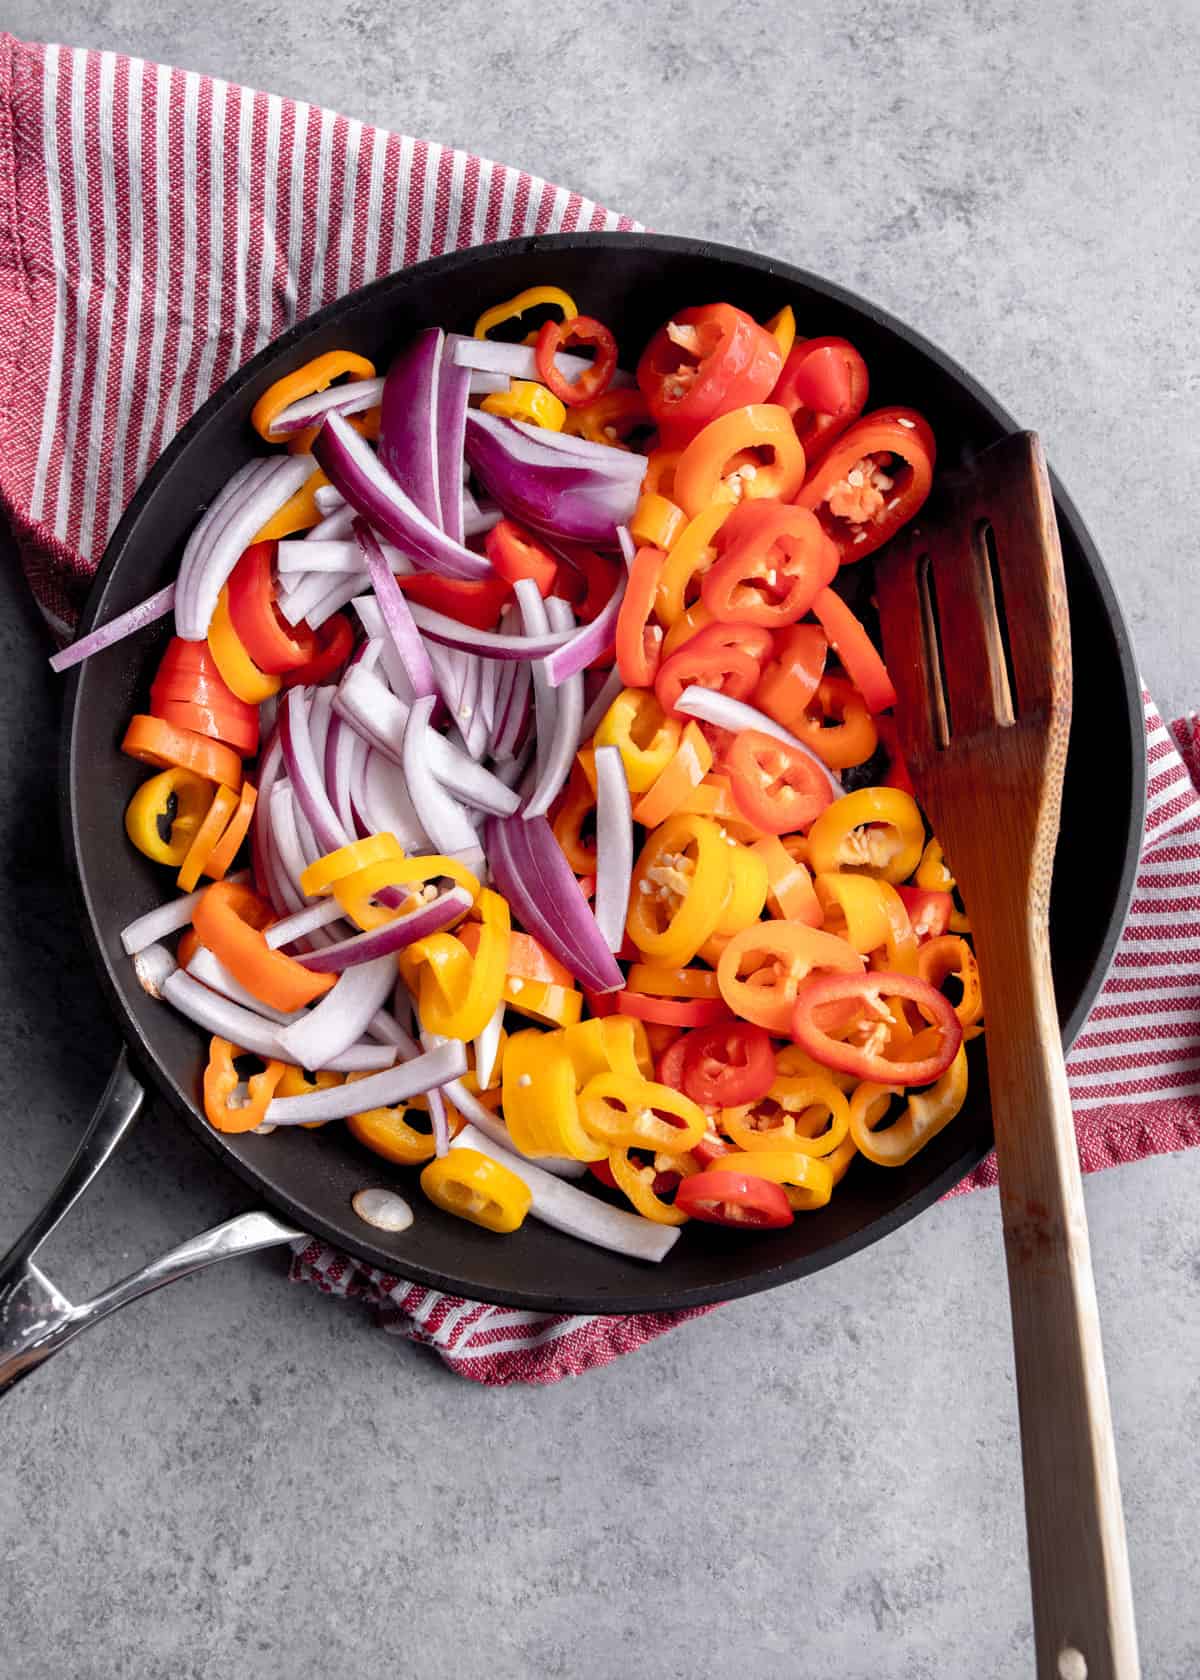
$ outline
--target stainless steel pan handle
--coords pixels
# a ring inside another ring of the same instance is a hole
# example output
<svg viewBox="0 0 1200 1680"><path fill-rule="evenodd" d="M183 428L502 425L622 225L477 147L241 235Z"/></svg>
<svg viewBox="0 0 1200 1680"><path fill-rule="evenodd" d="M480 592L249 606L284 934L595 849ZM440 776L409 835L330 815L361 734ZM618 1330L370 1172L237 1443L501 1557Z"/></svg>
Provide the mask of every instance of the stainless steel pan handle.
<svg viewBox="0 0 1200 1680"><path fill-rule="evenodd" d="M67 1171L28 1228L0 1262L0 1395L83 1331L126 1304L217 1261L292 1241L302 1234L263 1212L249 1212L194 1237L81 1304L73 1305L33 1262L36 1252L105 1165L135 1121L145 1101L145 1090L131 1071L123 1050L89 1127Z"/></svg>

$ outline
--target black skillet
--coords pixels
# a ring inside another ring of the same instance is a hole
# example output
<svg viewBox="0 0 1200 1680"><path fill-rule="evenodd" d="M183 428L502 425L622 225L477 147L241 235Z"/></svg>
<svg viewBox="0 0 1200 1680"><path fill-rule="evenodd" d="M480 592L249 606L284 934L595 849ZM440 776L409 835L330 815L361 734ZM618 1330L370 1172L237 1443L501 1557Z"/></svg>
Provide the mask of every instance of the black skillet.
<svg viewBox="0 0 1200 1680"><path fill-rule="evenodd" d="M927 1207L980 1161L991 1145L990 1112L980 1052L963 1114L904 1168L890 1171L856 1163L828 1207L779 1234L730 1234L694 1223L660 1267L628 1261L529 1223L503 1240L440 1213L417 1195L415 1224L396 1237L359 1222L350 1205L355 1190L405 1177L362 1149L342 1127L229 1137L209 1128L195 1102L204 1041L196 1029L142 991L119 945L119 929L170 891L166 877L126 842L121 814L144 770L117 750L128 715L144 708L147 684L170 628L165 621L89 661L68 682L61 807L70 871L80 891L86 937L136 1066L184 1120L266 1202L300 1227L367 1261L434 1287L516 1306L575 1313L677 1309L746 1294L794 1279L866 1246ZM904 400L924 411L934 427L943 471L1015 428L1010 416L948 357L894 318L839 287L785 264L705 242L645 234L539 236L448 255L374 283L325 309L263 351L205 404L164 454L134 499L107 549L80 632L119 614L173 578L185 539L206 504L253 448L249 411L266 386L321 351L343 346L365 354L382 367L413 332L432 323L467 332L483 307L536 283L557 283L613 328L629 359L681 304L724 298L763 320L790 302L803 332L845 335L862 351L872 373L871 406ZM1056 484L1074 646L1075 706L1051 912L1051 935L1059 1016L1068 1044L1080 1028L1108 966L1131 893L1143 821L1145 766L1140 692L1126 629L1109 579L1074 505ZM1094 788L1099 784L1117 821L1094 823Z"/></svg>

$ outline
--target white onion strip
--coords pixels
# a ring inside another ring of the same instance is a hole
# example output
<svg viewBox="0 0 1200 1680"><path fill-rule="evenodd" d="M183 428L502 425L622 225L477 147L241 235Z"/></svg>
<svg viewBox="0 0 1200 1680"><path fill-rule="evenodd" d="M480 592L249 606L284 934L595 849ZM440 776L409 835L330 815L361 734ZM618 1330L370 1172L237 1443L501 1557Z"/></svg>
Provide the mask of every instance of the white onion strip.
<svg viewBox="0 0 1200 1680"><path fill-rule="evenodd" d="M722 693L701 686L693 685L684 689L674 707L677 711L733 732L752 730L766 734L792 748L811 761L831 788L835 799L842 797L845 789L815 751L759 709Z"/></svg>
<svg viewBox="0 0 1200 1680"><path fill-rule="evenodd" d="M344 914L339 903L331 898L317 903L272 925L265 933L267 946L273 949L284 947L308 936L313 932L341 919Z"/></svg>
<svg viewBox="0 0 1200 1680"><path fill-rule="evenodd" d="M616 953L623 943L634 857L634 842L631 797L621 753L616 746L600 746L594 752L597 784L596 838L597 858L594 909L595 920L610 950Z"/></svg>
<svg viewBox="0 0 1200 1680"><path fill-rule="evenodd" d="M277 1028L258 1014L231 1002L177 969L162 986L163 995L180 1013L210 1033L227 1038L237 1046L266 1060L283 1057ZM377 1071L391 1066L395 1058L395 1048L388 1045L363 1043L352 1045L343 1053L311 1071L327 1067L333 1071Z"/></svg>
<svg viewBox="0 0 1200 1680"><path fill-rule="evenodd" d="M283 1054L300 1065L315 1069L324 1066L362 1037L369 1022L389 994L395 979L395 959L385 956L347 969L307 1015L279 1032L279 1041Z"/></svg>
<svg viewBox="0 0 1200 1680"><path fill-rule="evenodd" d="M203 985L278 1026L286 1026L303 1017L304 1011L283 1012L264 1003L243 987L210 950L200 945L186 966L186 972Z"/></svg>
<svg viewBox="0 0 1200 1680"><path fill-rule="evenodd" d="M584 709L583 676L582 667L561 679L555 688L548 660L537 662L533 669L535 695L540 700L538 689L539 678L555 696L553 726L538 773L537 783L522 814L528 818L546 813L566 781L575 757ZM574 614L566 601L552 597L544 605L552 629L573 627Z"/></svg>
<svg viewBox="0 0 1200 1680"><path fill-rule="evenodd" d="M531 1213L546 1225L594 1245L641 1260L659 1263L679 1239L680 1227L662 1226L635 1213L627 1212L573 1186L494 1141L473 1124L467 1124L451 1143L451 1148L473 1148L499 1162L523 1180L532 1193ZM274 1102L268 1109L266 1117L273 1119Z"/></svg>
<svg viewBox="0 0 1200 1680"><path fill-rule="evenodd" d="M271 1124L299 1124L334 1120L374 1108L395 1106L460 1076L466 1071L467 1060L465 1046L452 1039L436 1049L390 1067L370 1078L289 1098L276 1098L268 1106L265 1117ZM387 1047L379 1047L388 1054L395 1054Z"/></svg>
<svg viewBox="0 0 1200 1680"><path fill-rule="evenodd" d="M532 668L532 678L535 714L535 786L539 786L545 774L557 719L559 694L551 685L543 662L539 660ZM526 636L532 640L544 639L550 623L546 605L534 581L530 577L517 580L514 591Z"/></svg>

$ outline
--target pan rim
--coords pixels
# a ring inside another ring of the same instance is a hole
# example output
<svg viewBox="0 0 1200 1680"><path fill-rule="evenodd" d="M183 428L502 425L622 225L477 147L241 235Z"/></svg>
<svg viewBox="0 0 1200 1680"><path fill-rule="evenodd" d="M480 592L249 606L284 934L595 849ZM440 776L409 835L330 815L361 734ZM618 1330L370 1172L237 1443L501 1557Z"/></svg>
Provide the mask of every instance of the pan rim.
<svg viewBox="0 0 1200 1680"><path fill-rule="evenodd" d="M94 625L112 577L162 479L220 409L271 360L319 331L330 319L347 320L381 293L401 294L408 286L470 266L491 255L597 248L655 249L666 255L724 260L811 290L860 313L928 359L957 384L1001 427L1019 429L1015 420L972 375L936 345L872 301L809 270L721 243L673 235L598 232L527 236L451 252L374 281L306 318L264 347L206 400L163 452L125 510L99 564L79 626L81 636ZM99 927L82 868L84 844L74 795L80 773L75 754L82 668L73 669L64 695L59 782L60 818L71 892L103 991L142 1076L216 1156L265 1201L317 1237L394 1276L396 1257L364 1239L356 1240L303 1203L268 1185L258 1170L227 1148L166 1071L126 1001ZM742 1297L823 1269L874 1243L919 1214L968 1174L990 1151L990 1141L973 1143L910 1197L857 1230L813 1253L763 1268L724 1284L671 1285L669 1265L646 1269L646 1287L639 1292L615 1291L611 1297L491 1287L472 1279L469 1283L405 1257L403 1275L418 1284L494 1304L551 1312L615 1314L646 1311L678 1311ZM1108 972L1132 896L1144 825L1147 775L1141 685L1119 596L1075 504L1051 470L1057 512L1075 540L1114 635L1130 729L1130 810L1119 882L1104 937L1061 1035L1067 1049L1082 1027Z"/></svg>

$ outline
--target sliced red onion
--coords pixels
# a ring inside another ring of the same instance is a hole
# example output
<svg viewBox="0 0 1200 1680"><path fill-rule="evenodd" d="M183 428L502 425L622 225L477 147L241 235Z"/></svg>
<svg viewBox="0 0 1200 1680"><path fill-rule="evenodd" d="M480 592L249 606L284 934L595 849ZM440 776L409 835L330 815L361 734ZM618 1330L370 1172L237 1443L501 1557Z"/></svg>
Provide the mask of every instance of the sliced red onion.
<svg viewBox="0 0 1200 1680"><path fill-rule="evenodd" d="M637 546L627 525L623 524L617 527L617 541L623 559L627 569L631 568L636 557Z"/></svg>
<svg viewBox="0 0 1200 1680"><path fill-rule="evenodd" d="M375 750L403 767L407 726L412 712L372 673L358 665L346 671L333 702L334 710L365 738ZM491 773L450 742L429 729L425 746L431 771L438 781L454 791L465 801L483 812L509 814L517 809L516 797Z"/></svg>
<svg viewBox="0 0 1200 1680"><path fill-rule="evenodd" d="M525 771L532 758L532 745L528 744L518 752L516 757L498 763L494 773L506 786L516 789L522 784Z"/></svg>
<svg viewBox="0 0 1200 1680"><path fill-rule="evenodd" d="M352 798L352 789L356 762L367 750L362 738L337 714L332 717L325 747L324 770L326 787L333 807L347 832L357 833L358 828Z"/></svg>
<svg viewBox="0 0 1200 1680"><path fill-rule="evenodd" d="M133 956L133 967L138 983L147 994L159 1001L164 997L163 989L168 979L179 969L174 955L162 944L152 943Z"/></svg>
<svg viewBox="0 0 1200 1680"><path fill-rule="evenodd" d="M470 394L471 373L453 360L448 341L444 341L437 392L436 413L436 438L439 498L442 524L447 536L455 542L463 542L466 535L464 516L465 509L462 479L466 417Z"/></svg>
<svg viewBox="0 0 1200 1680"><path fill-rule="evenodd" d="M365 1223L388 1234L399 1234L410 1228L414 1220L413 1210L407 1201L392 1190L380 1187L369 1187L358 1191L351 1199L351 1204L357 1216Z"/></svg>
<svg viewBox="0 0 1200 1680"><path fill-rule="evenodd" d="M378 603L373 595L355 596L351 602L367 637L369 651L354 662L371 671L380 664L387 686L393 694L407 705L413 697L405 669L394 644L388 633Z"/></svg>
<svg viewBox="0 0 1200 1680"><path fill-rule="evenodd" d="M237 981L213 953L200 945L186 966L186 972L202 984L233 1002L263 1017L277 1026L285 1026L303 1017L304 1011L283 1012L263 1003Z"/></svg>
<svg viewBox="0 0 1200 1680"><path fill-rule="evenodd" d="M535 347L495 340L470 338L460 335L447 335L447 352L457 366L473 370L540 382ZM593 365L588 358L560 350L555 357L555 366L565 379L573 382ZM619 369L614 374L612 384L619 387L633 383L630 375Z"/></svg>
<svg viewBox="0 0 1200 1680"><path fill-rule="evenodd" d="M111 621L65 647L48 661L54 673L60 673L155 622L172 611L175 605L176 583L172 583Z"/></svg>
<svg viewBox="0 0 1200 1680"><path fill-rule="evenodd" d="M463 703L459 709L459 724L463 732L466 749L473 759L480 760L487 750L494 718L495 687L500 671L504 668L500 662L479 658L471 658L477 687L472 698L464 693Z"/></svg>
<svg viewBox="0 0 1200 1680"><path fill-rule="evenodd" d="M391 833L406 853L428 851L430 842L420 821L399 768L377 751L368 748L363 759L362 776L354 802L367 823L368 832Z"/></svg>
<svg viewBox="0 0 1200 1680"><path fill-rule="evenodd" d="M298 959L306 968L319 973L340 973L354 966L395 952L418 940L440 931L464 915L471 908L472 896L460 887L454 887L413 911L395 918L378 928L358 934Z"/></svg>
<svg viewBox="0 0 1200 1680"><path fill-rule="evenodd" d="M358 544L351 540L282 540L277 544L276 567L281 585L298 574L321 572L331 574L355 574L361 578L365 572L363 554Z"/></svg>
<svg viewBox="0 0 1200 1680"><path fill-rule="evenodd" d="M527 634L518 636L482 631L417 604L411 606L414 620L424 635L444 645L470 653L502 660L521 660L542 658L570 639L572 632L549 632L536 635ZM533 582L526 578L520 582Z"/></svg>
<svg viewBox="0 0 1200 1680"><path fill-rule="evenodd" d="M333 809L325 785L322 740L319 766L310 732L305 690L299 686L290 691L280 714L280 740L293 792L311 828L322 855L349 844L352 837Z"/></svg>
<svg viewBox="0 0 1200 1680"><path fill-rule="evenodd" d="M274 785L281 774L283 765L282 748L276 731L263 732L264 744L260 754L259 765L258 792L251 824L251 863L256 889L271 900L277 912L284 907L273 893L268 854L270 839L270 825L269 802Z"/></svg>
<svg viewBox="0 0 1200 1680"><path fill-rule="evenodd" d="M600 746L594 752L597 783L596 831L597 860L594 905L595 920L610 950L615 953L620 949L624 939L634 855L634 841L631 798L624 765L619 749L614 746Z"/></svg>
<svg viewBox="0 0 1200 1680"><path fill-rule="evenodd" d="M327 739L332 719L332 699L337 690L335 685L327 684L315 688L309 687L305 690L308 701L308 724L314 759L319 768L323 786L325 782L324 768Z"/></svg>
<svg viewBox="0 0 1200 1680"><path fill-rule="evenodd" d="M305 621L313 631L318 630L353 598L361 588L361 578L346 578L332 581L328 590L308 611Z"/></svg>
<svg viewBox="0 0 1200 1680"><path fill-rule="evenodd" d="M433 696L439 693L433 669L407 600L395 580L377 539L363 519L354 520L353 532L365 560L367 571L386 627L403 665L413 697Z"/></svg>
<svg viewBox="0 0 1200 1680"><path fill-rule="evenodd" d="M536 696L540 680L554 698L555 706L553 721L545 752L540 757L536 786L521 813L527 819L546 814L566 781L575 758L584 708L582 667L563 677L556 688L551 686L548 661L543 661L532 668ZM574 624L574 615L568 603L553 596L544 604L552 629L565 628ZM539 747L541 740L541 727L539 718Z"/></svg>
<svg viewBox="0 0 1200 1680"><path fill-rule="evenodd" d="M440 1087L433 1087L427 1094L428 1106L435 1148L435 1156L440 1159L449 1153L450 1139L448 1117L444 1098Z"/></svg>
<svg viewBox="0 0 1200 1680"><path fill-rule="evenodd" d="M492 734L492 754L497 761L515 758L528 725L531 709L532 685L531 666L527 663L512 662L501 672L500 683L510 673L503 699L498 695Z"/></svg>
<svg viewBox="0 0 1200 1680"><path fill-rule="evenodd" d="M595 619L578 630L571 640L546 658L545 667L550 685L556 687L578 672L582 671L614 644L617 623L627 581L621 578L610 599Z"/></svg>
<svg viewBox="0 0 1200 1680"><path fill-rule="evenodd" d="M462 493L462 517L464 538L474 537L485 533L499 523L503 516L503 510L491 502L484 505L479 503L464 486Z"/></svg>
<svg viewBox="0 0 1200 1680"><path fill-rule="evenodd" d="M543 662L539 660L532 668L533 697L535 713L536 786L540 783L555 737L559 695L549 682ZM521 616L526 639L531 642L544 641L551 626L546 604L532 578L522 578L515 584L514 593Z"/></svg>
<svg viewBox="0 0 1200 1680"><path fill-rule="evenodd" d="M616 528L634 515L641 482L622 471L605 471L571 455L555 455L534 443L512 423L473 409L468 413L466 455L471 468L496 502L523 522L549 535L612 547L616 542Z"/></svg>
<svg viewBox="0 0 1200 1680"><path fill-rule="evenodd" d="M475 1072L480 1089L485 1089L490 1085L496 1067L503 1027L505 1006L502 1001L496 1008L486 1025L474 1041L475 1063Z"/></svg>
<svg viewBox="0 0 1200 1680"><path fill-rule="evenodd" d="M283 410L271 424L268 441L278 441L308 428L332 410L347 416L361 414L380 403L386 382L381 378L371 378L331 386L324 390L300 399Z"/></svg>
<svg viewBox="0 0 1200 1680"><path fill-rule="evenodd" d="M417 333L394 359L385 380L382 402L378 459L429 522L443 531L439 484L438 445L438 396L444 335L440 328L429 328Z"/></svg>
<svg viewBox="0 0 1200 1680"><path fill-rule="evenodd" d="M328 477L345 498L372 526L431 571L467 580L478 580L490 576L490 563L445 535L402 489L364 440L338 415L332 413L324 423L313 444L313 454Z"/></svg>
<svg viewBox="0 0 1200 1680"><path fill-rule="evenodd" d="M279 1031L279 1042L284 1055L304 1067L319 1068L362 1038L369 1022L390 992L395 979L395 965L392 956L384 956L347 968L333 986L302 1019Z"/></svg>
<svg viewBox="0 0 1200 1680"><path fill-rule="evenodd" d="M681 1227L665 1226L612 1205L572 1185L498 1143L470 1123L452 1141L451 1148L472 1148L499 1162L523 1180L532 1193L531 1213L541 1222L578 1239L641 1261L660 1262L677 1242ZM271 1119L276 1106L273 1102L266 1112ZM290 1101L309 1101L304 1097ZM358 1084L349 1089L361 1090Z"/></svg>
<svg viewBox="0 0 1200 1680"><path fill-rule="evenodd" d="M309 936L314 932L342 919L344 913L336 899L331 898L322 900L274 924L265 931L266 944L273 949L285 947Z"/></svg>
<svg viewBox="0 0 1200 1680"><path fill-rule="evenodd" d="M299 883L310 859L306 858L298 830L296 808L292 787L286 777L281 777L271 790L269 813L272 839L282 872L291 890L289 897L299 902L289 902L289 909L299 909L309 901L301 891Z"/></svg>
<svg viewBox="0 0 1200 1680"><path fill-rule="evenodd" d="M320 533L323 527L335 514L339 516L345 513L347 517L347 523L352 510L348 510L344 498L332 485L321 485L313 492L314 504L324 517L321 526L315 527L307 534L311 537L315 532ZM331 537L335 534L331 529L326 535Z"/></svg>
<svg viewBox="0 0 1200 1680"><path fill-rule="evenodd" d="M614 667L605 679L585 713L580 729L580 742L589 739L617 697L625 687L619 669Z"/></svg>
<svg viewBox="0 0 1200 1680"><path fill-rule="evenodd" d="M485 833L488 860L500 891L508 898L517 920L553 952L590 991L606 992L621 989L625 982L575 878L544 817L524 818L489 818Z"/></svg>
<svg viewBox="0 0 1200 1680"><path fill-rule="evenodd" d="M466 1071L466 1050L460 1042L449 1041L437 1049L390 1067L374 1077L289 1098L276 1098L267 1106L266 1119L274 1124L298 1124L342 1119L348 1115L379 1107L392 1107L421 1095ZM384 1052L393 1053L386 1047L378 1047Z"/></svg>
<svg viewBox="0 0 1200 1680"><path fill-rule="evenodd" d="M634 452L620 449L563 431L551 432L527 422L518 420L512 423L531 440L542 445L551 455L560 457L563 465L587 464L616 475L624 475L639 482L645 477L646 458Z"/></svg>
<svg viewBox="0 0 1200 1680"><path fill-rule="evenodd" d="M518 1153L515 1145L504 1121L475 1097L459 1079L448 1082L443 1088L446 1097L468 1123L507 1152ZM538 1165L540 1169L558 1178L571 1179L582 1177L587 1169L585 1163L566 1158L552 1157L538 1157Z"/></svg>
<svg viewBox="0 0 1200 1680"><path fill-rule="evenodd" d="M134 919L119 934L125 953L132 956L178 931L191 922L196 905L210 883L206 883L204 887L186 895L173 899ZM237 875L227 877L229 881L245 882L248 878L247 871L240 871Z"/></svg>
<svg viewBox="0 0 1200 1680"><path fill-rule="evenodd" d="M183 561L206 552L234 510L264 477L270 475L279 459L276 455L266 458L256 457L247 462L233 474L205 510L193 528L184 549ZM177 593L177 607L183 593L181 588Z"/></svg>
<svg viewBox="0 0 1200 1680"><path fill-rule="evenodd" d="M234 1003L196 981L182 970L176 969L163 986L163 995L181 1014L206 1031L228 1039L239 1047L266 1060L281 1058L280 1031L261 1015ZM309 1071L320 1071L324 1068L339 1072L376 1071L392 1067L396 1050L390 1045L356 1043L337 1056Z"/></svg>
<svg viewBox="0 0 1200 1680"><path fill-rule="evenodd" d="M700 686L692 685L684 689L676 703L675 710L735 733L749 729L769 735L797 751L807 758L818 768L832 790L835 799L842 797L844 790L840 782L815 751L758 708L719 692Z"/></svg>
<svg viewBox="0 0 1200 1680"><path fill-rule="evenodd" d="M475 834L460 805L446 790L435 774L431 762L432 744L437 738L429 725L434 703L433 698L425 697L414 701L405 727L402 754L402 766L409 796L421 825L437 851L442 853L459 848L470 848L476 841Z"/></svg>
<svg viewBox="0 0 1200 1680"><path fill-rule="evenodd" d="M186 640L200 641L205 638L222 589L242 553L265 522L297 492L313 470L312 457L288 455L261 463L262 475L248 477L240 493L229 504L227 516L201 537L199 525L185 548L178 577L175 610L176 633Z"/></svg>
<svg viewBox="0 0 1200 1680"><path fill-rule="evenodd" d="M469 372L469 387L471 396L483 396L500 393L506 393L510 388L510 377L506 375L475 370Z"/></svg>

